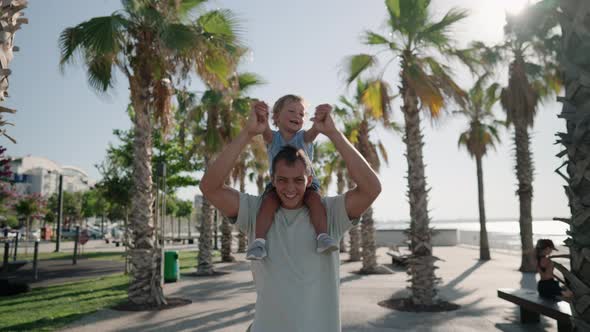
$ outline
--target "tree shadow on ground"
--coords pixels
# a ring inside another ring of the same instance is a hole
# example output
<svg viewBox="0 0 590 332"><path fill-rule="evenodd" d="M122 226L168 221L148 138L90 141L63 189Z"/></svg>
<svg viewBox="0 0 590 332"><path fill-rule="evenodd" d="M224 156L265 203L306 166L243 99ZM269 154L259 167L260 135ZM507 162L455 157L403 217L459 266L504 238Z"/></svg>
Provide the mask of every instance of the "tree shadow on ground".
<svg viewBox="0 0 590 332"><path fill-rule="evenodd" d="M148 323L144 325L135 326L131 328L118 330L124 332L145 331L145 332L168 331L184 331L188 329L195 332L203 332L214 331L232 326L237 324L246 323L252 321L254 317L254 303L244 305L240 307L218 312L200 313L185 317L181 317L157 323Z"/></svg>
<svg viewBox="0 0 590 332"><path fill-rule="evenodd" d="M236 296L242 293L255 292L254 284L252 280L241 282L236 282L232 281L215 279L216 280L209 280L196 284L192 284L183 286L169 295L170 296L179 296L188 298L196 302L203 300L221 300L231 298L232 296Z"/></svg>
<svg viewBox="0 0 590 332"><path fill-rule="evenodd" d="M480 317L493 308L479 305L485 299L481 298L477 298L467 303L462 303L460 308L454 311L440 312L405 312L393 310L379 318L368 322L363 325L351 325L343 327L343 331L361 331L371 329L375 330L384 329L399 329L399 331L429 331L450 320L472 324L474 331L478 329L477 322L472 319L472 317ZM466 289L460 288L461 283L487 262L476 261L475 264L464 271L452 280L438 288L441 300L452 302L473 294L477 289ZM394 293L390 298L406 298L410 296L410 291L403 289Z"/></svg>
<svg viewBox="0 0 590 332"><path fill-rule="evenodd" d="M78 314L73 314L56 318L43 318L33 321L25 323L10 326L6 326L6 331L33 331L38 330L41 326L45 330L54 330L64 326L71 322L75 321L83 317L88 315L90 313L76 313Z"/></svg>
<svg viewBox="0 0 590 332"><path fill-rule="evenodd" d="M355 274L351 274L343 278L342 276L340 279L340 283L341 285L347 282L355 281L361 279L368 275Z"/></svg>

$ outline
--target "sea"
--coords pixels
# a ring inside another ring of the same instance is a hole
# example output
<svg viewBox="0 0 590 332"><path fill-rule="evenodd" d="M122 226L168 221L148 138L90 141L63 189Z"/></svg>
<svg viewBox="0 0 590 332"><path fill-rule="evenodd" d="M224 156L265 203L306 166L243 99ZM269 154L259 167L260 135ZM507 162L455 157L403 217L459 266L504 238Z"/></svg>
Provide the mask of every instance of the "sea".
<svg viewBox="0 0 590 332"><path fill-rule="evenodd" d="M515 250L521 248L520 239L520 229L518 220L502 219L494 219L486 222L489 242L491 248L506 249ZM431 221L430 226L436 229L458 229L458 241L462 244L479 246L479 233L480 227L479 220L439 220L441 221ZM549 218L544 218L533 221L533 238L534 242L541 238L551 239L557 247L564 247L564 241L568 236L569 225L563 222L552 220ZM376 227L378 230L383 229L407 229L410 223L406 221L376 221Z"/></svg>

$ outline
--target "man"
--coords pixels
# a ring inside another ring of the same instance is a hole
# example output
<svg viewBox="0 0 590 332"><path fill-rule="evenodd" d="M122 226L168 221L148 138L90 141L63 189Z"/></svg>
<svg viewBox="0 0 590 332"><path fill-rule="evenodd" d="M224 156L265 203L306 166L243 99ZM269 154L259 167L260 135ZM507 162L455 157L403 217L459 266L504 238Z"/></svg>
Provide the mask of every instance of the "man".
<svg viewBox="0 0 590 332"><path fill-rule="evenodd" d="M265 260L253 262L251 267L253 272L257 295L254 321L249 330L253 332L341 332L339 300L339 256L337 252L327 255L317 254L314 243L315 231L310 222L307 208L303 205L303 195L312 178L309 160L302 151L287 147L273 159L272 181L281 203L272 226L267 235L267 256ZM263 133L268 122L268 106L254 110L241 133L232 141L208 167L201 181L200 188L204 196L227 217L236 217L239 228L248 234L250 239L254 237L256 216L261 198L238 192L224 185L238 157L252 138ZM317 130L330 139L345 162L349 175L358 186L343 195L325 198L329 234L338 242L346 230L350 228L377 197L381 190L381 185L376 175L365 160L336 127L330 113L320 118L313 119Z"/></svg>

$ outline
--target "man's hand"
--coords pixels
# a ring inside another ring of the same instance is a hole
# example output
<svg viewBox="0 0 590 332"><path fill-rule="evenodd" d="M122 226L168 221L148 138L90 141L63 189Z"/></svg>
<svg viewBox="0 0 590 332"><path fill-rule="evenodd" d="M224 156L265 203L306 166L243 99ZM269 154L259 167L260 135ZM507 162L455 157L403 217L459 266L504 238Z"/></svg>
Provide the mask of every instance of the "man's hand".
<svg viewBox="0 0 590 332"><path fill-rule="evenodd" d="M253 109L251 114L246 123L245 129L249 136L253 137L264 132L269 126L268 122L268 118L269 114L268 109L269 109L267 104L261 101L256 101L253 105Z"/></svg>
<svg viewBox="0 0 590 332"><path fill-rule="evenodd" d="M318 106L317 105L314 117L311 119L313 122L313 127L319 132L329 137L330 135L338 132L338 129L336 127L331 115L332 106L328 104L322 104Z"/></svg>

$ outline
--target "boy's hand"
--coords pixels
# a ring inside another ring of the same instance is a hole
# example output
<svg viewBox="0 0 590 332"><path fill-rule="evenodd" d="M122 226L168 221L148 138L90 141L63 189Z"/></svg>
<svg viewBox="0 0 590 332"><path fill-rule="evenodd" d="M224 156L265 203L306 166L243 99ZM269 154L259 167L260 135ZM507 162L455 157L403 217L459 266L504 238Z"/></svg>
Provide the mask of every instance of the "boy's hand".
<svg viewBox="0 0 590 332"><path fill-rule="evenodd" d="M333 133L337 132L339 130L335 126L334 122L331 115L332 106L328 104L322 104L316 107L316 111L314 116L311 120L314 122L313 127L321 133L329 137Z"/></svg>
<svg viewBox="0 0 590 332"><path fill-rule="evenodd" d="M252 137L263 133L268 126L268 105L261 101L256 101L253 105L253 109L251 114L246 123L246 129L248 133Z"/></svg>

